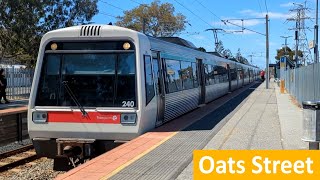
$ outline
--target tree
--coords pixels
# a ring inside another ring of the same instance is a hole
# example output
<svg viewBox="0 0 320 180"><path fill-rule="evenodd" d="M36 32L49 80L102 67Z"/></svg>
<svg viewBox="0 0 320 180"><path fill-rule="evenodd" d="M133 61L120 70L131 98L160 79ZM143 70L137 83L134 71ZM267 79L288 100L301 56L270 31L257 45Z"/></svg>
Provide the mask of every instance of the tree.
<svg viewBox="0 0 320 180"><path fill-rule="evenodd" d="M220 40L219 40L217 45L216 46L215 51L222 55L224 50L224 46L222 41Z"/></svg>
<svg viewBox="0 0 320 180"><path fill-rule="evenodd" d="M294 57L295 55L295 51L293 51L288 47L284 48L286 47L284 47L280 49L277 49L277 56L276 54L275 59L280 60L281 57L287 55L289 60L295 61ZM300 50L298 50L298 57L303 57L303 52ZM286 54L285 52L286 50Z"/></svg>
<svg viewBox="0 0 320 180"><path fill-rule="evenodd" d="M238 48L238 51L236 55L236 60L241 63L244 64L249 64L248 60L244 57L242 55L240 51L240 48Z"/></svg>
<svg viewBox="0 0 320 180"><path fill-rule="evenodd" d="M198 50L204 52L206 52L206 49L202 47L199 47Z"/></svg>
<svg viewBox="0 0 320 180"><path fill-rule="evenodd" d="M238 50L235 58L236 58L238 62L240 62L242 57L242 55L240 51L240 48L238 48Z"/></svg>
<svg viewBox="0 0 320 180"><path fill-rule="evenodd" d="M232 53L230 49L224 49L222 53L225 58L229 59L230 57L230 60L233 56Z"/></svg>
<svg viewBox="0 0 320 180"><path fill-rule="evenodd" d="M97 0L13 0L2 0L0 3L0 60L5 57L8 58L14 58L19 60L24 63L30 64L31 60L37 59L36 58L41 37L45 33L54 29L72 26L78 24L85 24L89 22L94 15L98 13L97 4Z"/></svg>
<svg viewBox="0 0 320 180"><path fill-rule="evenodd" d="M177 34L185 29L186 17L180 13L174 15L175 10L172 4L166 3L160 4L160 0L155 0L149 5L145 5L143 4L133 9L128 11L124 11L124 16L118 16L117 19L116 25L132 29L156 37L170 37Z"/></svg>

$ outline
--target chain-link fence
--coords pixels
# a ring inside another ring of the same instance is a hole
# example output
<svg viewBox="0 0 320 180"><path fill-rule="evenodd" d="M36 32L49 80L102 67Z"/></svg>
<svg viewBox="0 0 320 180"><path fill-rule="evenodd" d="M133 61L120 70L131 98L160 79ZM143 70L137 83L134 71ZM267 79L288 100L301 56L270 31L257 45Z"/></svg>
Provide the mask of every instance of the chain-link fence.
<svg viewBox="0 0 320 180"><path fill-rule="evenodd" d="M18 68L4 68L5 70L7 81L7 88L6 90L8 99L25 99L29 98L33 78L34 70L30 69Z"/></svg>
<svg viewBox="0 0 320 180"><path fill-rule="evenodd" d="M304 101L307 100L320 100L320 63L316 63L318 64L314 64L302 67L295 69L289 69L285 71L285 87L287 91L297 99L300 104Z"/></svg>

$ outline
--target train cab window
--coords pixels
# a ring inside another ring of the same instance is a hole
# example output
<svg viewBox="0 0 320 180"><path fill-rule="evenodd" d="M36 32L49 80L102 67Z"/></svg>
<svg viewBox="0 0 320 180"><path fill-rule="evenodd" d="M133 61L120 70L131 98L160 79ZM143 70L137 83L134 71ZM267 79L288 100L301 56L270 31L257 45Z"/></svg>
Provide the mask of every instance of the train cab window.
<svg viewBox="0 0 320 180"><path fill-rule="evenodd" d="M192 76L193 71L192 69L191 62L189 62L181 61L181 70L180 72L183 85L183 89L189 89L193 88L193 74Z"/></svg>
<svg viewBox="0 0 320 180"><path fill-rule="evenodd" d="M181 68L180 65L180 61L172 60L166 60L166 69L167 89L168 93L172 93L174 92L181 91L182 89L182 82L180 76L180 72Z"/></svg>
<svg viewBox="0 0 320 180"><path fill-rule="evenodd" d="M151 63L151 57L149 56L144 56L145 70L145 83L146 99L146 105L150 102L155 95L154 87L153 82L152 72Z"/></svg>
<svg viewBox="0 0 320 180"><path fill-rule="evenodd" d="M115 106L123 106L124 102L131 102L129 103L135 102L135 93L136 95L135 86L135 82L136 84L135 78L136 70L134 58L135 60L135 56L132 52L127 54L121 54L118 56L117 73L117 88L115 102Z"/></svg>
<svg viewBox="0 0 320 180"><path fill-rule="evenodd" d="M113 54L104 55L102 54L66 54L62 56L62 68L61 66L62 81L66 81L77 98L81 105L89 107L106 105L104 106L113 106L114 87L113 83L115 80L116 64L116 60L117 56ZM74 102L64 86L62 86L60 96L60 102L62 106L76 106L75 102Z"/></svg>
<svg viewBox="0 0 320 180"><path fill-rule="evenodd" d="M53 55L46 57L45 64L46 64L42 69L41 77L42 75L43 77L45 73L46 74L46 78L45 78L39 82L39 86L38 95L36 100L38 104L44 104L48 106L53 106L57 104L58 100L58 95L60 84L59 85L60 71L60 56L58 55Z"/></svg>
<svg viewBox="0 0 320 180"><path fill-rule="evenodd" d="M45 54L45 58L43 63L35 105L38 106L77 106L75 102L66 89L66 84L67 84L76 98L83 107L137 107L136 100L136 78L135 53L131 51L132 52L106 53L81 53L77 54L71 53L49 53Z"/></svg>

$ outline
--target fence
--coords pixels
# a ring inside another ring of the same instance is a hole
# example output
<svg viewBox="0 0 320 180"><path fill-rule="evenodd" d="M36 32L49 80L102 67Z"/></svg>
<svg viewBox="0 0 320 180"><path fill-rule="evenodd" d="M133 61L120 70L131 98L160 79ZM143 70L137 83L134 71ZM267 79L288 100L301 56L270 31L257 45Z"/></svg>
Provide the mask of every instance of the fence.
<svg viewBox="0 0 320 180"><path fill-rule="evenodd" d="M320 63L316 63L318 64L314 64L302 67L295 69L290 69L286 71L285 72L284 76L285 80L285 87L287 91L297 99L301 105L303 101L308 100L320 100Z"/></svg>
<svg viewBox="0 0 320 180"><path fill-rule="evenodd" d="M25 99L29 98L33 77L34 72L32 69L14 68L4 68L6 73L7 83L7 88L6 90L8 99Z"/></svg>

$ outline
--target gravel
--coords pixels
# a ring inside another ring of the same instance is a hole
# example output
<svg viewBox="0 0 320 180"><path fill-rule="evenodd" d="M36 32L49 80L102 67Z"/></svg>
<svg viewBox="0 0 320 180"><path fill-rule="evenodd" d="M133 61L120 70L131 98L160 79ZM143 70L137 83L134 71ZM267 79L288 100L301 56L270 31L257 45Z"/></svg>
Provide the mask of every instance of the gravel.
<svg viewBox="0 0 320 180"><path fill-rule="evenodd" d="M26 179L39 180L45 180L54 179L59 174L65 173L65 171L54 171L53 168L53 160L51 159L45 158L41 158L26 164L19 166L11 170L0 173L0 180L18 180L22 179L22 180ZM16 149L32 143L30 139L26 139L21 142L16 142L5 145L4 146L0 146L0 153L2 153Z"/></svg>
<svg viewBox="0 0 320 180"><path fill-rule="evenodd" d="M14 150L29 144L32 144L32 141L30 139L26 139L21 142L20 143L18 142L11 143L0 147L0 153L3 153L9 151Z"/></svg>
<svg viewBox="0 0 320 180"><path fill-rule="evenodd" d="M24 165L14 168L16 169L20 169L20 171L13 172L13 171L6 172L2 173L0 173L0 180L14 180L21 179L44 180L54 179L58 175L66 172L64 171L56 171L52 170L53 168L53 159L42 158L32 162L33 165L29 164Z"/></svg>

